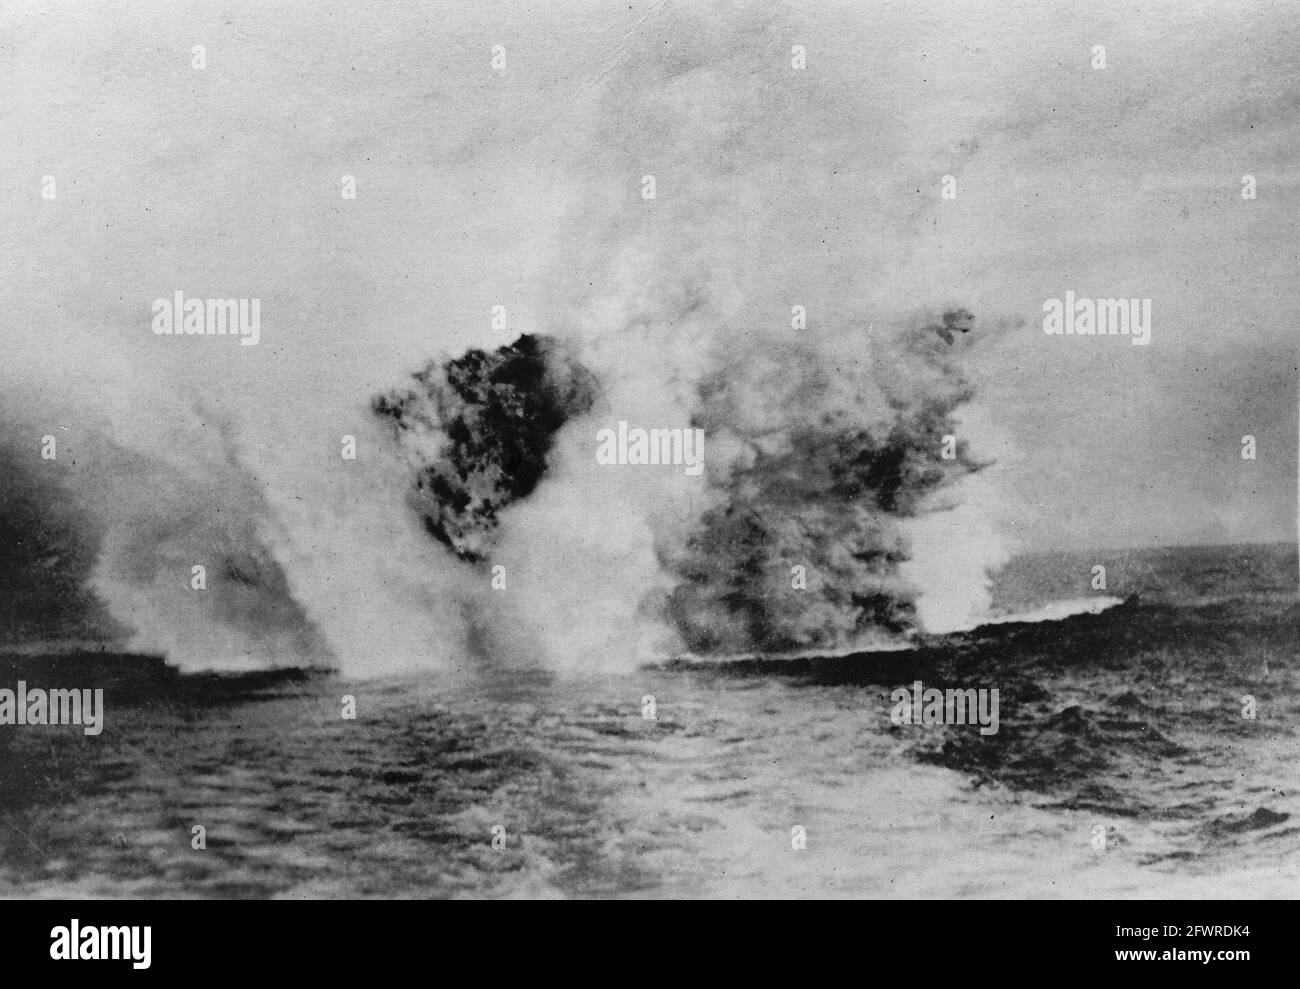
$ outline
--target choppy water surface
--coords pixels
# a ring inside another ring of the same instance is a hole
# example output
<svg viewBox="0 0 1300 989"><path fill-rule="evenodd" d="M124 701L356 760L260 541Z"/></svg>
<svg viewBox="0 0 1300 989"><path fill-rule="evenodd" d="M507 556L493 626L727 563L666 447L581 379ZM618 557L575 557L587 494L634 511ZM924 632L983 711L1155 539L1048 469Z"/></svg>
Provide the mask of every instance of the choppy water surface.
<svg viewBox="0 0 1300 989"><path fill-rule="evenodd" d="M1143 597L1100 614L1034 624L1009 623L927 642L910 652L704 666L681 664L622 676L578 677L504 671L453 684L434 676L356 683L331 674L291 672L245 677L181 676L150 661L102 656L10 660L0 681L106 687L109 727L95 739L74 728L0 728L0 892L12 896L986 896L1295 895L1300 886L1300 758L1295 549L1273 548L1152 551L1114 561L1108 593ZM984 739L974 727L894 726L889 692L918 678L928 686L998 687L1001 731ZM1026 558L1004 573L1000 596L1008 611L1088 593L1088 560ZM343 695L356 696L358 719L340 718ZM207 849L191 848L192 826L206 827ZM642 717L643 696L654 696L657 720ZM1245 695L1256 698L1257 718L1241 717ZM795 826L806 830L807 848L790 847ZM1106 848L1093 847L1097 827L1106 828ZM496 827L505 828L505 848L491 844Z"/></svg>

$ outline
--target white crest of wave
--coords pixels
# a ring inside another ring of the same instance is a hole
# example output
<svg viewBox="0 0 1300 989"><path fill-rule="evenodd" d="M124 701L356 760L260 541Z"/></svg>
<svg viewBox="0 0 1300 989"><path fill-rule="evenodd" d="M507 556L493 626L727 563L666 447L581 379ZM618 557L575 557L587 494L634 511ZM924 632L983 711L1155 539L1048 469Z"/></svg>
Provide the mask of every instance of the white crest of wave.
<svg viewBox="0 0 1300 989"><path fill-rule="evenodd" d="M991 625L1011 623L1034 623L1056 621L1077 615L1088 614L1098 614L1124 603L1124 599L1113 596L1102 595L1093 597L1064 599L1050 602L1036 608L1020 612L990 616L978 624Z"/></svg>

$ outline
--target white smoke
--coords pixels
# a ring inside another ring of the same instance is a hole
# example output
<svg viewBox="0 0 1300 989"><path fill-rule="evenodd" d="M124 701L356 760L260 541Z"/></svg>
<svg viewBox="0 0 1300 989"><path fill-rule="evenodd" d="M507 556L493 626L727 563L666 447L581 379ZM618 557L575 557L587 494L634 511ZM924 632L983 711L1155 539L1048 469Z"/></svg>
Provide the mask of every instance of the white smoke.
<svg viewBox="0 0 1300 989"><path fill-rule="evenodd" d="M782 32L763 33L744 17L701 22L673 12L648 33L641 52L610 73L589 113L586 142L573 137L592 180L567 231L572 244L555 269L556 284L581 286L580 292L553 292L545 306L553 315L540 329L570 342L601 384L602 401L590 416L570 423L559 435L549 474L533 497L507 510L493 559L521 580L499 606L533 635L531 651L578 666L622 666L683 648L664 605L682 577L665 566L699 531L702 515L746 491L755 457L795 456L802 435L822 428L883 434L893 422L898 401L918 406L957 387L944 355L916 354L917 311L941 312L952 300L943 286L923 288L910 278L889 240L913 205L882 200L874 184L884 173L918 167L909 152L890 145L864 156L859 128L881 111L868 102L856 121L832 80L819 83L769 70L786 56ZM918 622L930 631L957 626L987 609L989 574L1009 557L998 514L1000 471L991 467L928 499L903 529L910 559L895 578L883 574L875 591L915 597ZM620 420L652 429L706 424L706 476L692 479L676 468L598 466L593 456L595 431ZM851 611L810 595L786 608L802 611L789 621L819 628L806 641L842 644L858 635ZM977 407L966 405L960 439L977 460L994 460L1010 451ZM849 541L859 534L835 529L840 520L758 502L774 526L822 525ZM754 595L775 599L789 589L789 567L774 568ZM656 30L674 39L672 60L655 60ZM792 326L794 305L807 309L807 327ZM861 177L858 185L836 177L851 164ZM643 197L644 176L654 176L654 199ZM978 325L976 336L998 330L992 319ZM811 482L801 497L816 498Z"/></svg>
<svg viewBox="0 0 1300 989"><path fill-rule="evenodd" d="M261 97L303 66L249 62L244 76L206 76L247 90L186 93L184 108L152 112L177 83L163 69L119 83L123 110L113 146L79 143L100 126L73 98L43 124L51 139L76 144L92 164L64 183L60 202L18 207L10 227L32 232L29 264L5 289L5 405L25 415L12 440L28 450L57 423L69 429L68 451L49 472L78 496L104 540L95 586L136 634L133 644L191 669L330 662L356 675L410 665L454 669L493 644L533 662L621 667L680 647L661 608L679 578L665 564L759 456L788 453L799 430L830 414L842 425L877 431L890 404L882 384L925 391L924 362L902 357L915 312L940 311L955 301L930 264L899 247L933 207L909 191L933 180L936 124L911 132L881 91L863 91L855 65L828 60L803 76L789 70L790 40L809 25L741 7L703 17L668 7L650 16L599 80L568 96L552 132L534 132L528 114L467 78L433 97L446 118L437 127L394 100L377 118L371 93L354 93L350 66L309 65L293 132ZM432 356L501 343L529 329L571 340L604 389L596 409L558 434L548 476L530 498L506 510L493 560L507 568L504 590L427 538L407 505L408 475L367 410L371 397ZM681 429L709 415L705 484L676 470L600 468L591 453L596 428L617 421ZM261 297L261 343L243 348L224 338L156 338L148 331L151 300L179 289L192 297ZM923 598L939 591L945 540L915 529L912 574ZM123 26L87 21L84 43L109 59L123 32L151 30L137 19ZM346 62L370 71L386 66L388 35ZM1000 553L993 533L969 560L970 586ZM455 147L420 136L419 161L386 145L424 127ZM209 109L231 135L220 157L194 149L210 138ZM361 171L356 202L338 199L338 174ZM498 301L510 304L510 330L492 328L487 314ZM64 42L51 36L34 56L59 64ZM208 590L189 589L193 565L208 566ZM964 509L967 527L987 520L973 496ZM357 437L358 460L340 457L341 436ZM791 327L793 305L807 308L807 327ZM15 175L37 167L4 151ZM656 199L641 198L645 174L656 177ZM152 147L156 161L121 150ZM288 23L283 46L302 45ZM63 85L81 93L75 71Z"/></svg>
<svg viewBox="0 0 1300 989"><path fill-rule="evenodd" d="M917 589L917 617L921 629L932 634L970 629L988 618L992 601L992 574L1011 560L1015 546L1008 533L1012 521L1005 516L1008 506L1005 475L1018 451L980 406L969 405L958 411L959 434L971 444L975 458L991 465L961 480L952 491L943 493L926 506L924 513L906 523L911 546L911 558L900 566L902 576Z"/></svg>

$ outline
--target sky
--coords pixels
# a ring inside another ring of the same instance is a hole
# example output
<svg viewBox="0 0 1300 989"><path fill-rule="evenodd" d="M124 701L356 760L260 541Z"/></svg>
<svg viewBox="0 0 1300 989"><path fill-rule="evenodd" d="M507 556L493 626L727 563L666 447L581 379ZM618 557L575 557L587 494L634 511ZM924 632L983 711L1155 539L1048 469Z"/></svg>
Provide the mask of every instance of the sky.
<svg viewBox="0 0 1300 989"><path fill-rule="evenodd" d="M194 448L234 443L287 504L311 495L303 451L331 450L340 433L361 430L367 401L433 356L559 329L611 278L606 254L638 216L641 176L655 173L664 214L700 230L681 234L705 271L737 272L756 318L787 323L791 303L807 305L810 333L834 347L843 327L921 309L962 304L991 330L970 371L980 382L978 418L1001 435L1003 525L1026 550L1296 539L1300 171L1300 7L1264 2L1102 4L873 2L709 5L638 0L632 3L8 3L0 14L0 242L7 264L0 292L0 413L31 434L103 428L127 446ZM188 295L262 298L262 342L163 340L150 333L151 302L181 287ZM1044 335L1041 306L1069 290L1082 297L1152 299L1151 343ZM674 251L673 225L659 226L646 265ZM340 198L341 176L356 177L357 199ZM1256 437L1256 460L1241 459L1243 435ZM1256 176L1257 199L1240 196L1245 174ZM40 197L45 175L56 177L57 200ZM506 71L492 69L493 45L506 49ZM940 197L943 175L956 179L956 199ZM793 45L804 46L807 68L791 67ZM510 313L505 328L491 325L496 304ZM205 46L205 68L192 67L193 45ZM200 430L178 424L199 412Z"/></svg>

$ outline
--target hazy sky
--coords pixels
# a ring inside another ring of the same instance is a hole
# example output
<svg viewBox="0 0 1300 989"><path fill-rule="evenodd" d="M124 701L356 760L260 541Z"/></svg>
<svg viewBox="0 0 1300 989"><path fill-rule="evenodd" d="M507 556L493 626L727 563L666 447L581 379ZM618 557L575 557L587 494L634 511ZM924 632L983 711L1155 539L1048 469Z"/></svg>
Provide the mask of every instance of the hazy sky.
<svg viewBox="0 0 1300 989"><path fill-rule="evenodd" d="M641 173L658 173L663 197L712 177L699 216L785 305L808 300L811 332L834 335L837 321L919 306L965 304L983 320L1013 324L981 358L982 408L1014 442L1006 493L1009 524L1028 548L1295 539L1297 510L1297 324L1300 307L1300 6L1260 2L1092 4L886 2L724 5L657 3L8 3L0 17L0 225L4 411L38 420L91 414L143 431L184 403L201 403L263 450L336 442L345 414L440 350L499 344L522 330L554 328L573 298L598 288L602 220L634 207ZM190 295L261 297L262 343L160 341L149 332L150 302L181 287ZM1075 295L1152 299L1152 339L1047 337L1040 329L1044 299ZM491 329L489 310L508 303L509 331ZM356 176L358 199L340 199L340 176ZM1240 458L1242 434L1256 436L1258 460ZM802 76L789 65L791 45L807 48ZM957 178L957 199L940 200L941 176ZM507 72L491 71L492 46L505 46ZM1258 198L1242 200L1242 175L1256 176ZM44 175L57 178L57 201L40 198ZM202 44L207 68L191 68L191 46ZM1106 68L1091 68L1093 45L1105 45ZM708 213L733 188L733 210Z"/></svg>

